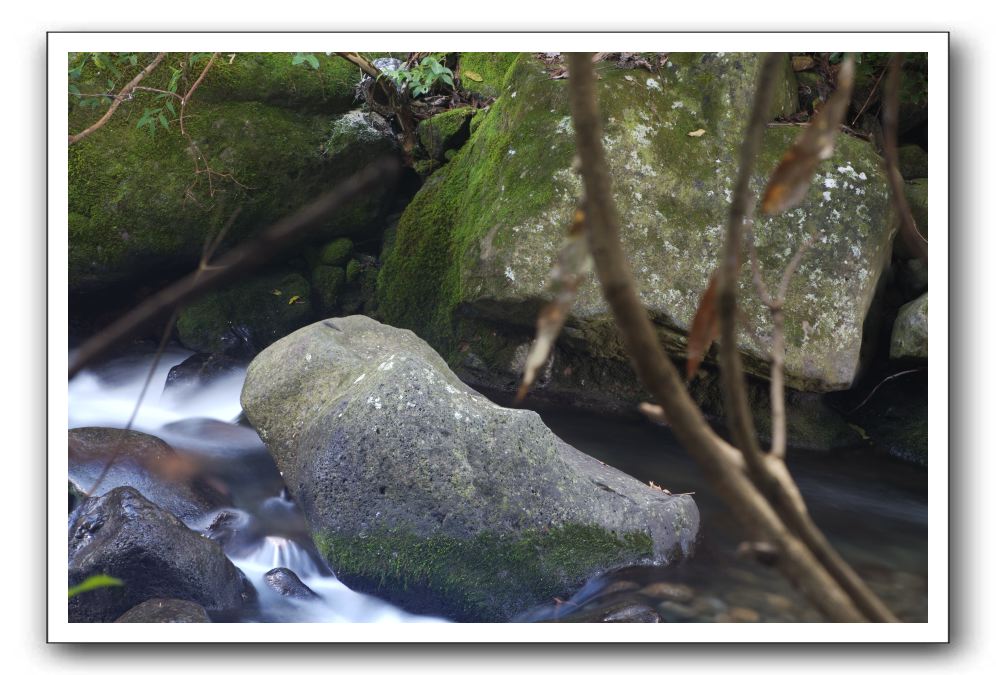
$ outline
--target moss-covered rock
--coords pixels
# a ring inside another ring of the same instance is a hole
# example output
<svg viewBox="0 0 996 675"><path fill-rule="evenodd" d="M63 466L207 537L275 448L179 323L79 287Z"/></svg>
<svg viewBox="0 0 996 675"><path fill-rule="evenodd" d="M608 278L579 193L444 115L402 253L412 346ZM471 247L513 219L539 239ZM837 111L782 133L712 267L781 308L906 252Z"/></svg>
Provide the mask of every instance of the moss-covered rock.
<svg viewBox="0 0 996 675"><path fill-rule="evenodd" d="M331 314L337 305L346 280L346 271L341 267L335 267L327 265L320 265L313 270L312 277L312 294L320 309L326 314Z"/></svg>
<svg viewBox="0 0 996 675"><path fill-rule="evenodd" d="M519 56L520 52L462 52L460 56L459 63L461 74L461 87L465 90L481 94L488 97L498 96L502 90L506 76ZM480 82L466 75L468 70L480 77Z"/></svg>
<svg viewBox="0 0 996 675"><path fill-rule="evenodd" d="M469 127L476 110L469 107L462 107L440 113L422 121L417 127L417 135L420 144L430 158L440 161L448 151L456 150L466 142L470 135Z"/></svg>
<svg viewBox="0 0 996 675"><path fill-rule="evenodd" d="M899 165L900 171L905 180L909 180L921 178L926 179L928 176L928 157L927 152L917 145L908 145L898 148L899 158Z"/></svg>
<svg viewBox="0 0 996 675"><path fill-rule="evenodd" d="M142 108L124 104L105 127L69 148L69 286L72 291L90 291L159 274L187 273L196 265L206 241L217 235L236 209L240 209L224 240L227 246L251 236L354 173L364 163L396 151L389 131L377 135L371 125L348 115L335 120L326 115L305 114L255 101L213 102L195 97L190 105L185 125L214 173L197 172L190 144L174 128L157 130L154 136L136 126ZM385 204L384 193L375 191L337 211L317 233L327 239L341 235L365 234L377 226ZM83 128L91 113L76 108L70 114L71 128Z"/></svg>
<svg viewBox="0 0 996 675"><path fill-rule="evenodd" d="M348 260L353 250L353 242L347 238L339 238L327 244L321 248L318 257L321 264L331 266L340 266Z"/></svg>
<svg viewBox="0 0 996 675"><path fill-rule="evenodd" d="M925 238L928 237L928 178L923 178L905 182L905 194L918 229Z"/></svg>
<svg viewBox="0 0 996 675"><path fill-rule="evenodd" d="M928 294L924 293L921 297L902 306L899 311L893 327L890 346L890 357L894 359L909 359L926 360L928 356Z"/></svg>
<svg viewBox="0 0 996 675"><path fill-rule="evenodd" d="M207 294L181 310L177 325L180 342L186 347L195 351L212 353L253 352L262 349L313 319L313 308L309 299L310 289L308 282L299 274L286 274L278 272L263 275Z"/></svg>
<svg viewBox="0 0 996 675"><path fill-rule="evenodd" d="M386 321L416 330L455 363L472 357L489 367L515 353L531 337L537 311L549 298L545 285L581 191L579 177L570 170L574 148L565 81L551 79L537 60L521 56L509 74L501 94L473 136L452 161L427 181L401 217L395 245L386 253L378 287L380 310ZM674 54L660 76L641 70L605 69L598 83L608 156L623 225L622 240L636 274L640 295L657 325L663 343L676 358L684 358L685 335L722 245L746 111L749 107L760 59L754 54ZM848 387L857 372L863 324L879 276L889 257L893 230L881 162L869 144L844 136L833 159L821 165L804 204L779 217L759 220L755 226L761 265L769 286L774 286L797 247L815 230L819 244L807 254L789 290L786 314L787 379L796 388L823 391ZM564 333L565 348L583 355L588 369L581 377L572 366L570 375L582 389L611 387L626 360L593 274L583 286ZM740 286L746 326L739 335L748 370L766 375L770 317L754 293L746 260ZM795 129L768 129L752 186L756 194L796 134ZM773 115L793 112L797 103L794 80L783 78ZM493 341L481 327L498 327L501 334ZM698 138L687 134L699 128L707 132Z"/></svg>
<svg viewBox="0 0 996 675"><path fill-rule="evenodd" d="M464 385L427 344L410 332L383 325L362 315L313 323L271 346L250 363L241 399L246 414L263 439L308 522L316 544L338 577L351 586L389 598L410 610L475 621L507 620L534 604L571 593L591 577L615 566L643 563L670 564L689 554L698 528L698 511L691 497L656 490L572 448L552 433L534 412L501 408Z"/></svg>

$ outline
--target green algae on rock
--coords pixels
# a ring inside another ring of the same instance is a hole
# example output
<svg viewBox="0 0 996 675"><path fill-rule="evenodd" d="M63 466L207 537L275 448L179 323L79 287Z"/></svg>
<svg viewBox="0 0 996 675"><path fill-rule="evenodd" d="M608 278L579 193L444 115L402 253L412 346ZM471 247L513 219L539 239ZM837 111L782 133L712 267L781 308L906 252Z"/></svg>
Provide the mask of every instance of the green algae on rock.
<svg viewBox="0 0 996 675"><path fill-rule="evenodd" d="M276 272L255 277L207 294L183 308L177 321L177 330L180 341L184 346L195 351L211 353L224 353L232 350L233 328L244 339L251 341L251 349L261 349L305 324L313 318L309 284L301 275Z"/></svg>
<svg viewBox="0 0 996 675"><path fill-rule="evenodd" d="M468 620L507 620L532 605L577 589L590 577L617 565L644 563L670 564L690 553L698 528L698 510L690 496L673 496L647 486L577 451L554 435L534 412L498 407L463 384L429 346L410 332L383 325L361 315L315 322L272 345L251 362L242 394L243 409L269 450L307 520L316 543L338 577L355 587L385 596L407 608Z"/></svg>
<svg viewBox="0 0 996 675"><path fill-rule="evenodd" d="M460 54L461 87L467 91L478 93L490 97L497 96L501 93L504 81L512 66L520 56L520 52L464 52ZM469 71L480 77L480 82L463 74Z"/></svg>
<svg viewBox="0 0 996 675"><path fill-rule="evenodd" d="M499 98L454 160L430 178L402 215L394 247L386 254L378 288L382 316L391 323L416 330L454 362L472 357L492 367L494 354L475 351L484 339L461 332L468 322L522 332L528 342L538 309L548 300L547 277L581 193L580 180L570 167L574 151L566 83L549 77L538 60L521 56L508 74ZM686 332L721 248L736 170L745 110L749 108L760 57L753 54L676 54L658 76L642 70L604 69L599 85L606 148L623 223L622 242L636 274L639 291L670 354L684 357ZM776 282L797 247L815 231L818 243L806 256L790 288L786 308L786 375L789 386L816 392L847 388L857 373L863 323L877 282L890 254L893 228L881 162L870 145L850 137L841 137L835 157L819 168L805 203L777 218L758 220L755 227L761 266L769 286ZM564 334L595 360L626 362L593 274L582 288ZM746 261L740 287L747 327L741 328L740 345L749 372L766 377L770 318L753 291ZM752 187L759 194L771 170L794 139L795 129L773 128L767 132ZM787 68L772 115L791 113L797 103L794 83ZM703 128L707 134L689 138L688 132ZM587 379L585 386L603 386L602 381Z"/></svg>
<svg viewBox="0 0 996 675"><path fill-rule="evenodd" d="M417 126L417 135L420 144L430 158L439 161L443 160L446 151L458 149L469 137L470 122L477 111L473 108L462 107L440 113L424 120Z"/></svg>
<svg viewBox="0 0 996 675"><path fill-rule="evenodd" d="M321 310L328 315L337 305L340 294L345 284L346 278L346 271L341 267L334 267L327 265L320 265L313 270L312 277L312 288L313 296Z"/></svg>
<svg viewBox="0 0 996 675"><path fill-rule="evenodd" d="M186 126L215 173L196 173L188 142L174 130L160 130L153 136L135 126L139 110L123 106L99 132L69 147L69 290L92 291L159 273L188 272L196 265L206 241L220 231L237 207L241 208L224 241L227 246L250 237L354 173L365 162L396 152L389 128L350 113L335 120L325 115L305 114L255 101L214 103L195 99L191 104ZM384 207L384 191L374 191L337 212L317 233L324 237L360 235L378 226Z"/></svg>
<svg viewBox="0 0 996 675"><path fill-rule="evenodd" d="M339 238L330 242L321 248L319 252L318 258L323 265L336 266L340 266L348 260L353 250L353 242L347 238Z"/></svg>

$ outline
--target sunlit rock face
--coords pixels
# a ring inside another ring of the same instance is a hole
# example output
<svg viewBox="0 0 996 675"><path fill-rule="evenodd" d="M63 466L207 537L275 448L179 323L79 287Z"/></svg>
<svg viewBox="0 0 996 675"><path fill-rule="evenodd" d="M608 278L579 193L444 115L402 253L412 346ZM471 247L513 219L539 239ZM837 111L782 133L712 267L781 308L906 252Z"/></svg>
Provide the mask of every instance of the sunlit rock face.
<svg viewBox="0 0 996 675"><path fill-rule="evenodd" d="M433 176L405 212L380 277L381 309L387 322L411 328L441 350L458 371L499 386L513 380L540 307L548 300L547 279L582 191L579 177L570 169L575 150L565 80L551 80L542 63L525 53L510 67L498 100L476 125L474 135L447 167ZM622 223L622 242L636 276L639 293L671 355L683 359L687 330L721 249L738 166L738 152L761 59L755 54L673 54L659 74L600 64L598 85L606 148ZM786 307L786 373L789 386L810 392L848 388L858 371L863 327L878 279L889 259L894 228L888 209L888 192L880 159L868 143L843 135L833 157L820 165L804 203L777 218L757 218L755 230L762 275L773 288L799 245L813 233L818 243L807 253L789 289ZM620 396L632 395L633 381L593 273L581 290L544 385L552 389L618 391ZM739 344L749 372L767 375L771 321L751 285L749 261L744 257L740 288L743 313ZM751 186L756 196L799 130L785 126L768 128ZM794 77L786 65L770 116L794 112L796 102Z"/></svg>
<svg viewBox="0 0 996 675"><path fill-rule="evenodd" d="M595 575L620 565L673 563L691 553L700 520L692 497L670 494L640 482L584 454L554 435L535 412L499 407L461 382L432 348L410 331L386 326L362 315L325 320L301 329L271 345L250 363L241 399L247 416L262 437L309 524L313 539L338 578L352 588L379 595L413 611L475 621L505 620L551 597L564 597Z"/></svg>

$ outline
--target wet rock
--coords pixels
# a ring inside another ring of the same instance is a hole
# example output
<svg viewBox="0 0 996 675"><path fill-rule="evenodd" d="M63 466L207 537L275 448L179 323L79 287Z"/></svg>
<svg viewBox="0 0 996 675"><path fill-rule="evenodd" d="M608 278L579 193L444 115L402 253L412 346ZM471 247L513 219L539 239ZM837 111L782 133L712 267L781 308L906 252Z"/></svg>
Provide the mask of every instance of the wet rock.
<svg viewBox="0 0 996 675"><path fill-rule="evenodd" d="M890 359L904 359L927 360L928 354L928 294L924 293L921 297L902 306L899 311L893 327L890 348Z"/></svg>
<svg viewBox="0 0 996 675"><path fill-rule="evenodd" d="M225 550L230 552L244 550L256 542L261 534L257 525L251 515L244 511L237 509L231 508L222 510L210 516L205 525L198 529L204 536L217 543Z"/></svg>
<svg viewBox="0 0 996 675"><path fill-rule="evenodd" d="M152 598L171 598L196 602L212 613L227 614L243 607L243 575L226 557L219 546L191 530L175 517L146 499L132 487L119 487L100 497L89 499L78 511L69 531L68 584L72 586L95 574L108 574L123 581L123 586L100 589L75 596L69 602L69 620L73 622L111 622L132 607Z"/></svg>
<svg viewBox="0 0 996 675"><path fill-rule="evenodd" d="M189 393L196 388L205 386L223 377L237 375L245 368L245 361L220 354L196 353L189 357L179 364L171 368L167 376L163 391L163 396L176 400Z"/></svg>
<svg viewBox="0 0 996 675"><path fill-rule="evenodd" d="M176 453L172 448L159 438L137 431L97 427L86 427L68 430L69 480L78 492L85 495L93 486L115 452L117 457L97 488L97 495L103 495L120 486L132 486L155 504L188 523L211 511L230 504L227 497L198 476L197 467L188 459Z"/></svg>
<svg viewBox="0 0 996 675"><path fill-rule="evenodd" d="M116 619L114 623L210 623L211 621L204 607L194 602L174 599L155 598L144 602L132 608Z"/></svg>
<svg viewBox="0 0 996 675"><path fill-rule="evenodd" d="M316 593L300 580L300 579L292 570L282 567L269 570L264 576L264 580L268 587L283 596L298 599L312 599L320 597Z"/></svg>
<svg viewBox="0 0 996 675"><path fill-rule="evenodd" d="M463 384L430 347L410 332L386 326L361 315L316 322L273 345L251 362L242 395L243 408L269 449L310 526L314 540L338 577L352 587L382 595L410 609L469 620L502 620L552 597L565 597L601 571L626 564L674 562L690 552L698 527L698 512L691 497L665 495L575 450L550 432L535 413L498 407Z"/></svg>

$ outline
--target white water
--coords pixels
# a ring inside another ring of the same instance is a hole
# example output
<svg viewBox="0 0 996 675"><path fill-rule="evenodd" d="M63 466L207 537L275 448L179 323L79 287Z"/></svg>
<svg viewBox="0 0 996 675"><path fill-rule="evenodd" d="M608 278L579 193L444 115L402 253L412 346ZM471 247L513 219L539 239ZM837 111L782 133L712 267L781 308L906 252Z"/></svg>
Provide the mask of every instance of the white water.
<svg viewBox="0 0 996 675"><path fill-rule="evenodd" d="M442 619L413 615L377 598L352 591L322 568L303 545L287 537L264 531L259 540L237 552L226 551L234 564L244 572L257 590L260 608L258 620L273 622L348 622L363 623L434 622ZM220 426L227 434L217 437L192 438L181 422L188 421L195 430L207 419L229 424L241 414L239 398L245 374L244 369L197 388L184 388L176 393L162 394L169 370L193 353L179 349L169 349L160 360L132 428L160 437L175 445L180 442L185 453L199 453L215 462L220 457L235 464L262 451L259 438L240 427ZM98 426L124 428L131 416L152 362L152 355L125 357L100 366L97 371L82 371L69 384L68 427ZM307 600L282 597L264 582L264 574L275 567L287 567L320 597ZM259 476L259 485L231 485L232 493L257 494L261 485L270 485L276 476ZM272 493L257 503L245 507L252 511L279 497ZM244 476L244 472L233 471L232 476ZM262 518L258 521L265 525L269 520Z"/></svg>

